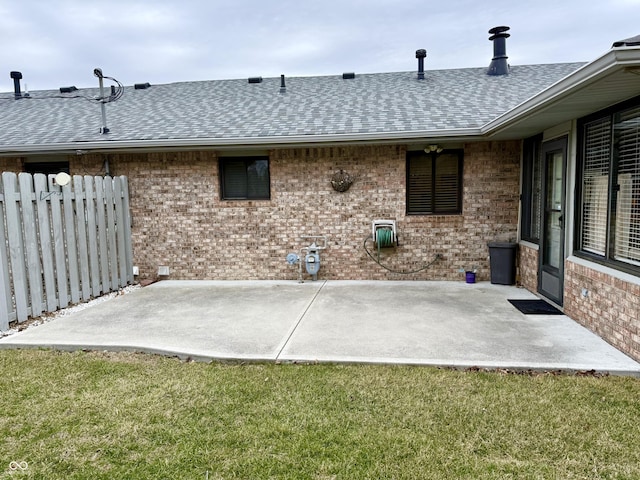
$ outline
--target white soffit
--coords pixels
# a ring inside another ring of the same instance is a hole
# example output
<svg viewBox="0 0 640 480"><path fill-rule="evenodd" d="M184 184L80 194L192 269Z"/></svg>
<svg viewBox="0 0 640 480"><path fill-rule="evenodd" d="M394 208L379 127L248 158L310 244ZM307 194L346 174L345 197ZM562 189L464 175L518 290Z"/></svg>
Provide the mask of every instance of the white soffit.
<svg viewBox="0 0 640 480"><path fill-rule="evenodd" d="M540 93L484 126L482 130L485 135L495 139L522 139L539 133L545 129L566 121L582 117L612 105L640 95L640 48L623 47L613 49Z"/></svg>

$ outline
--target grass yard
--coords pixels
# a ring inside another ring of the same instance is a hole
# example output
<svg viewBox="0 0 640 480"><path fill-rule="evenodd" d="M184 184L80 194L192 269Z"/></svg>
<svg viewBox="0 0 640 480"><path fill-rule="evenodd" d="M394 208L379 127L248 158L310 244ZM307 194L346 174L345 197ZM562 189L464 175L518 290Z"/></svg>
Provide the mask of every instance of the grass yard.
<svg viewBox="0 0 640 480"><path fill-rule="evenodd" d="M481 372L463 372L420 367L349 365L301 365L186 363L175 359L126 353L67 353L39 350L0 350L0 478L75 479L450 479L597 479L640 479L640 380L632 378L543 375L531 376ZM13 462L28 462L24 470L9 468Z"/></svg>

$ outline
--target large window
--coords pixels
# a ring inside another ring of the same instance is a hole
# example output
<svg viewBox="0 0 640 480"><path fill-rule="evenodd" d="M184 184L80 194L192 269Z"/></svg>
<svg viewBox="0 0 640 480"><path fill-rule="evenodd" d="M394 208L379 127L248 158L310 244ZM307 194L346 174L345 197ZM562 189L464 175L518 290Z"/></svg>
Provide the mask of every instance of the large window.
<svg viewBox="0 0 640 480"><path fill-rule="evenodd" d="M225 200L239 200L270 199L270 191L269 162L268 157L223 157L219 159L221 183L221 197Z"/></svg>
<svg viewBox="0 0 640 480"><path fill-rule="evenodd" d="M635 101L587 118L580 122L579 131L581 135L580 144L580 206L578 250L584 254L636 273L640 272L640 98Z"/></svg>
<svg viewBox="0 0 640 480"><path fill-rule="evenodd" d="M440 152L411 151L407 153L407 213L419 215L440 214L459 214L462 210L462 184L463 150L445 150Z"/></svg>

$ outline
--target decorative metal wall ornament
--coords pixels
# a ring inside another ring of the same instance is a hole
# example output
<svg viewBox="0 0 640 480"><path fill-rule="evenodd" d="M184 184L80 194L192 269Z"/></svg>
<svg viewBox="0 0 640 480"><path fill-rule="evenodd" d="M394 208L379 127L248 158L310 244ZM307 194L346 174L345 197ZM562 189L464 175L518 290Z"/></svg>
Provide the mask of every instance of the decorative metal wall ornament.
<svg viewBox="0 0 640 480"><path fill-rule="evenodd" d="M355 180L350 174L341 169L339 172L334 173L331 179L331 184L334 190L339 192L343 192L347 191Z"/></svg>

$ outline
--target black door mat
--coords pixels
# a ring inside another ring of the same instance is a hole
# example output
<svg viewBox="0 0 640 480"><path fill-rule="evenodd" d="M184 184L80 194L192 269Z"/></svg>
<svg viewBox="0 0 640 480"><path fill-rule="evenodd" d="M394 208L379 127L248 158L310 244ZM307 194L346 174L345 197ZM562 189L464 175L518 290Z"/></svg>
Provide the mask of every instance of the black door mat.
<svg viewBox="0 0 640 480"><path fill-rule="evenodd" d="M563 313L555 307L543 300L535 299L536 300L522 299L507 299L511 304L524 314L551 315L563 315Z"/></svg>

